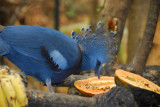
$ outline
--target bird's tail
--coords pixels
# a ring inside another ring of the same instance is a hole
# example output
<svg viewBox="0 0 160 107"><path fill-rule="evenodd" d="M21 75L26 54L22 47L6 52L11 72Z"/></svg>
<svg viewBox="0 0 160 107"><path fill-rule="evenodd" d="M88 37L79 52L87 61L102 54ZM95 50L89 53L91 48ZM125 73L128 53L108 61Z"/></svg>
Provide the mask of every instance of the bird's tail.
<svg viewBox="0 0 160 107"><path fill-rule="evenodd" d="M0 56L2 56L8 54L9 50L9 45L3 40L1 36L3 34L1 33L4 27L5 26L1 26L0 24Z"/></svg>

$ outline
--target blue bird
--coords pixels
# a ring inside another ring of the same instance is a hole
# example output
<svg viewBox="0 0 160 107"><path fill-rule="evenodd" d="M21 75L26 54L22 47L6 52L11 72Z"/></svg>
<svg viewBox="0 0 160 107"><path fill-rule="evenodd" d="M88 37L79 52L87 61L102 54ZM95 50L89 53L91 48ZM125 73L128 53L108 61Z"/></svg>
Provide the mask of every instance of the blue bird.
<svg viewBox="0 0 160 107"><path fill-rule="evenodd" d="M62 81L72 74L77 73L84 70L95 70L100 79L100 71L102 64L108 61L108 36L103 36L105 32L101 32L101 27L99 27L100 30L94 32L93 34L91 30L84 31L83 27L80 34L76 33L72 31L71 38L65 34L55 30L49 28L37 26L17 25L19 26L8 26L3 28L0 32L0 55L5 57L12 62L17 66L27 75L33 76L40 81L46 83L46 84L51 92L54 92L51 86L51 83L57 83Z"/></svg>

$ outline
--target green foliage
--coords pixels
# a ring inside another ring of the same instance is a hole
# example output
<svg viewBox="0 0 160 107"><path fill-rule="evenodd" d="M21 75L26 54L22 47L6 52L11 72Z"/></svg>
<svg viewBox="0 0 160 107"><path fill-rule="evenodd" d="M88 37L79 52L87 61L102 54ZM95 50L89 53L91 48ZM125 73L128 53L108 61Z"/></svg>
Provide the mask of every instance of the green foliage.
<svg viewBox="0 0 160 107"><path fill-rule="evenodd" d="M70 8L69 8L66 13L66 14L68 18L72 18L72 17L76 16L76 11L74 9Z"/></svg>
<svg viewBox="0 0 160 107"><path fill-rule="evenodd" d="M75 16L76 15L76 11L75 11L74 7L73 3L74 5L74 0L66 0L65 4L66 8L66 16L69 18L71 18Z"/></svg>
<svg viewBox="0 0 160 107"><path fill-rule="evenodd" d="M103 5L98 5L100 6L96 9L96 13L97 12L101 11L104 7Z"/></svg>
<svg viewBox="0 0 160 107"><path fill-rule="evenodd" d="M99 5L99 8L102 9L105 7L103 5Z"/></svg>

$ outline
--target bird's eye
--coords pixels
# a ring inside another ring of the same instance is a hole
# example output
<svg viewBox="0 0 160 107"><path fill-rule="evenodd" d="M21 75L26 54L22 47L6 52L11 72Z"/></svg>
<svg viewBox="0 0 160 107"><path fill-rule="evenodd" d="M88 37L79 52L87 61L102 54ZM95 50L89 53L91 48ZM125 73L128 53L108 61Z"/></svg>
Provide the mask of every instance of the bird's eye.
<svg viewBox="0 0 160 107"><path fill-rule="evenodd" d="M97 66L101 65L101 63L99 62L97 62Z"/></svg>

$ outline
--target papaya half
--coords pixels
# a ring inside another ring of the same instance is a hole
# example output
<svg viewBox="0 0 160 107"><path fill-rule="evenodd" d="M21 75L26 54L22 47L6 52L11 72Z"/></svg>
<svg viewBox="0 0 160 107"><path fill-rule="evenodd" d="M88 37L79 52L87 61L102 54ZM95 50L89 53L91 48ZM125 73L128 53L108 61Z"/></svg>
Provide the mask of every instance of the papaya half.
<svg viewBox="0 0 160 107"><path fill-rule="evenodd" d="M139 103L144 104L155 105L160 104L160 88L159 86L144 78L136 74L129 72L119 69L117 71L116 69L115 76L115 82L117 86L119 86L127 88L132 92L134 96L136 101L141 102Z"/></svg>
<svg viewBox="0 0 160 107"><path fill-rule="evenodd" d="M94 77L82 80L79 80L75 81L74 85L80 92L86 96L90 96L88 97L94 96L94 95L103 93L108 92L111 88L116 86L115 82L114 77L102 76L99 80L98 77Z"/></svg>

